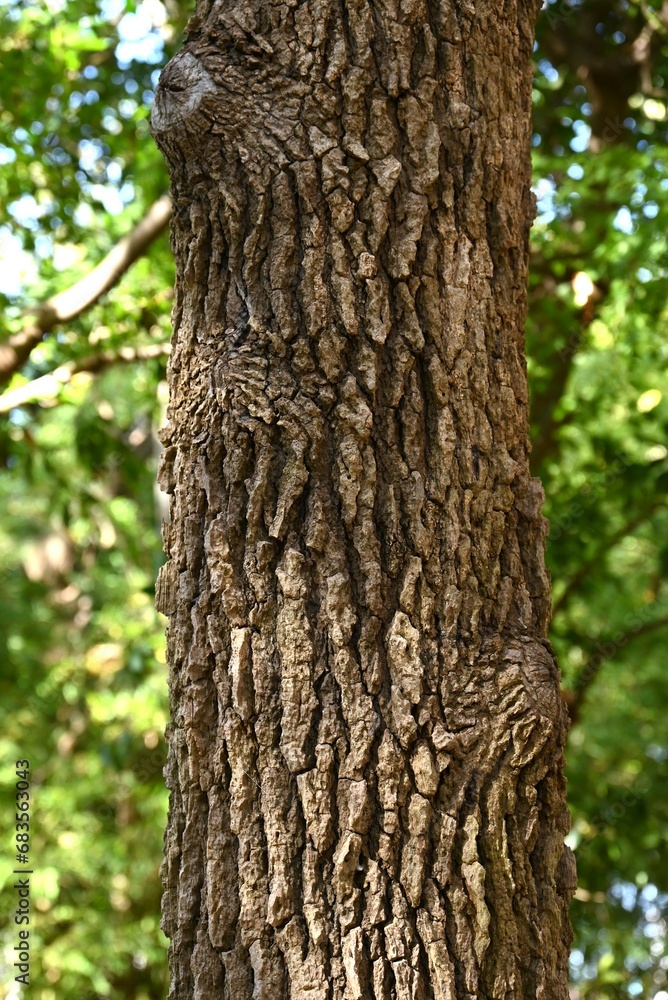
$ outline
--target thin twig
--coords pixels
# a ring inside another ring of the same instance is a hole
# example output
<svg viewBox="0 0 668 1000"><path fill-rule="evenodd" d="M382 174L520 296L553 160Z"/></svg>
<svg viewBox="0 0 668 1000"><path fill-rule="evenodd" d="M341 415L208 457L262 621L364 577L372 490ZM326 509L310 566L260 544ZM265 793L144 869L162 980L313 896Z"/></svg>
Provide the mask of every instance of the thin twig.
<svg viewBox="0 0 668 1000"><path fill-rule="evenodd" d="M7 392L0 396L0 414L5 413L19 406L56 397L63 385L67 384L76 374L84 372L94 373L114 364L148 360L169 355L170 343L160 343L137 347L123 347L116 351L105 351L76 362L71 362L60 367L49 373Z"/></svg>

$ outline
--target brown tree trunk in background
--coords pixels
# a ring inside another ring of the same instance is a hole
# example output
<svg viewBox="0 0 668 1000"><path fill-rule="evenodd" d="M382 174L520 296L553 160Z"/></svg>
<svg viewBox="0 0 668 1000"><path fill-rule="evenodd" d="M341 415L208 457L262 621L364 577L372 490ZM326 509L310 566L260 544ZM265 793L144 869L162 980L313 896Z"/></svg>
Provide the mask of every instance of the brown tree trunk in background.
<svg viewBox="0 0 668 1000"><path fill-rule="evenodd" d="M173 1000L463 1000L467 998L567 999L568 905L575 875L563 839L568 827L562 753L566 730L558 673L546 637L549 610L540 483L529 475L526 377L523 351L530 197L530 65L536 4L527 0L246 0L200 0L184 47L161 75L152 127L172 173L177 280L169 414L161 481L173 498L157 601L168 622L172 722L167 780L172 791L164 868L164 928L170 939Z"/></svg>

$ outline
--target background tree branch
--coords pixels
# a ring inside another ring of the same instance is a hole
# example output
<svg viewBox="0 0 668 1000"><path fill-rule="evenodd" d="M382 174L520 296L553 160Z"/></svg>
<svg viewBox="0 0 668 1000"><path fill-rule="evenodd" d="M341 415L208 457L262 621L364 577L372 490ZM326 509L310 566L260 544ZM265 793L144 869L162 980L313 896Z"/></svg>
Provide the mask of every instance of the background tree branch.
<svg viewBox="0 0 668 1000"><path fill-rule="evenodd" d="M168 225L172 209L171 200L168 195L164 195L154 203L133 231L118 242L97 267L68 289L51 297L33 311L33 320L22 330L0 346L0 387L4 386L21 367L42 338L59 324L72 321L92 305L106 292L114 286L135 261L145 254L148 248Z"/></svg>

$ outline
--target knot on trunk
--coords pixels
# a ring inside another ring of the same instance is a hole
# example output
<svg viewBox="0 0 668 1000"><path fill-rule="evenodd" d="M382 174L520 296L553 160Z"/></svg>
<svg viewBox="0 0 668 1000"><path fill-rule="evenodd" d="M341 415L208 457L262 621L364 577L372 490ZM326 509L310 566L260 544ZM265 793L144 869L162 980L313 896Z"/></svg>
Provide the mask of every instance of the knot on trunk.
<svg viewBox="0 0 668 1000"><path fill-rule="evenodd" d="M156 137L161 133L165 132L184 122L196 112L207 94L215 93L217 89L216 84L203 65L191 52L183 50L172 59L162 72L151 113L151 130Z"/></svg>

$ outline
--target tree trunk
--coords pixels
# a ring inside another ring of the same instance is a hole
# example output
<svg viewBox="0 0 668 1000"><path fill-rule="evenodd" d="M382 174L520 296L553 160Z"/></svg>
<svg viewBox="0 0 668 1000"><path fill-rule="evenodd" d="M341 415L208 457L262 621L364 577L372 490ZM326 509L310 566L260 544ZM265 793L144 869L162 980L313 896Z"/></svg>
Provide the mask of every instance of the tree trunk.
<svg viewBox="0 0 668 1000"><path fill-rule="evenodd" d="M174 202L173 245L178 271L162 485L173 497L156 605L167 615L172 720L167 775L172 794L164 866L164 928L170 939L173 1000L414 1000L480 998L567 999L568 905L574 882L563 774L563 746L567 725L547 631L549 607L540 483L529 475L526 371L523 351L530 196L531 57L536 4L527 0L280 0L200 0L183 49L161 74L152 127L171 171Z"/></svg>

